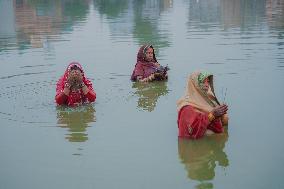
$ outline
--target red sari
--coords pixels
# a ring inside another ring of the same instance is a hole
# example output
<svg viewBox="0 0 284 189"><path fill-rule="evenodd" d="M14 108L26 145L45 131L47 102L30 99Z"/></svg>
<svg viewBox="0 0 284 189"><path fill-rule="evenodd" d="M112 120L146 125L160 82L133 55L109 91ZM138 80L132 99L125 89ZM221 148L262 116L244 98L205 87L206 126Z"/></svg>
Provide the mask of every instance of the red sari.
<svg viewBox="0 0 284 189"><path fill-rule="evenodd" d="M207 130L216 133L220 133L224 132L223 125L228 123L223 120L224 114L222 117L212 118L212 111L216 106L221 105L216 97L214 90L213 81L213 75L207 72L196 71L189 76L185 93L185 95L179 99L177 103L178 111L178 121L177 119L178 127L178 136L181 137L193 139L197 139L203 137L207 132ZM202 90L202 84L206 78L210 79L210 88L206 91Z"/></svg>
<svg viewBox="0 0 284 189"><path fill-rule="evenodd" d="M56 93L55 100L58 105L65 105L72 106L79 105L90 102L94 102L96 98L96 94L92 86L92 84L90 80L85 77L84 72L81 65L80 64L76 62L73 62L69 64L63 76L58 80L56 88ZM78 66L83 74L83 80L84 84L88 87L89 91L87 94L84 94L82 90L83 89L71 90L68 96L63 92L65 84L66 84L69 72L72 66L74 66L74 65Z"/></svg>
<svg viewBox="0 0 284 189"><path fill-rule="evenodd" d="M189 105L188 105L186 106L185 106L179 111L178 116L178 124L179 132L178 136L180 137L187 138L196 139L200 138L204 136L206 132L206 130L210 130L214 132L215 133L220 133L224 132L224 130L222 124L221 119L216 119L211 122L209 121L208 117L208 113L204 113L197 110L193 107Z"/></svg>
<svg viewBox="0 0 284 189"><path fill-rule="evenodd" d="M148 48L153 48L154 49L152 45L143 45L139 50L137 54L137 62L133 71L131 78L132 81L137 81L137 77L140 76L141 76L141 80L142 79L149 77L151 74L155 73L159 65L155 56L155 52L153 51L153 62L146 61L145 58L145 53Z"/></svg>

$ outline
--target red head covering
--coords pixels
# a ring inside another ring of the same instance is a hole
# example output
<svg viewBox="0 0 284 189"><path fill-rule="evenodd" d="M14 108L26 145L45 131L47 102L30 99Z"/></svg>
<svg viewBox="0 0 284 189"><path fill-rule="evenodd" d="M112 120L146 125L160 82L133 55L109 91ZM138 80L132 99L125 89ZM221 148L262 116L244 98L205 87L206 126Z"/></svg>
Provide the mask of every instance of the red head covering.
<svg viewBox="0 0 284 189"><path fill-rule="evenodd" d="M152 45L143 45L139 50L137 54L137 62L135 66L135 68L132 74L131 79L132 81L136 81L137 80L137 76L142 76L142 80L143 79L149 76L156 71L157 66L158 67L155 63L158 63L156 58L154 49ZM153 61L150 62L145 59L145 55L148 48L152 48L153 50Z"/></svg>
<svg viewBox="0 0 284 189"><path fill-rule="evenodd" d="M90 89L88 90L93 90L92 84L90 80L86 78L82 67L79 62L73 62L69 64L65 72L58 81L57 83L56 90L56 96L63 92L65 84L66 84L68 77L69 74L73 66L77 66L79 68L83 75L83 79L82 80L85 85ZM87 101L87 99L83 93L82 89L77 89L79 90L70 91L67 101L67 105L73 106L71 105L81 104Z"/></svg>

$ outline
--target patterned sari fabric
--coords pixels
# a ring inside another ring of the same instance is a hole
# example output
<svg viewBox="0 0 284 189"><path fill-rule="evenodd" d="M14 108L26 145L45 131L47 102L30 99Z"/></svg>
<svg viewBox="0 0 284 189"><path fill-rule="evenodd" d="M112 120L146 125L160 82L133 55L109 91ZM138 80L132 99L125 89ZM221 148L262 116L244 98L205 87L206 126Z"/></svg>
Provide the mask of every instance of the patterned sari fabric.
<svg viewBox="0 0 284 189"><path fill-rule="evenodd" d="M80 105L84 103L90 102L94 102L96 98L96 94L94 90L93 89L91 81L85 77L84 72L81 65L77 62L73 62L68 65L68 66L65 72L58 81L56 85L56 94L55 99L57 104L60 105L66 105L71 106ZM86 94L83 93L82 89L71 89L71 90L68 96L63 93L64 88L66 83L68 79L68 76L70 71L73 66L77 66L83 74L83 78L82 80L89 90L90 91Z"/></svg>
<svg viewBox="0 0 284 189"><path fill-rule="evenodd" d="M184 96L179 99L177 103L178 113L178 119L179 137L183 137L195 139L200 138L205 135L206 131L209 130L213 131L215 133L223 133L223 126L222 122L220 118L218 118L212 121L209 120L208 115L213 109L215 107L220 104L216 97L214 92L213 79L213 75L207 72L198 71L193 73L192 73L188 79L186 91ZM208 91L206 92L202 89L205 78L209 78L210 86Z"/></svg>
<svg viewBox="0 0 284 189"><path fill-rule="evenodd" d="M152 74L156 72L159 67L159 65L155 55L155 53L153 50L153 61L150 62L145 59L145 55L148 48L153 48L154 51L154 49L152 45L143 45L139 50L137 54L137 62L133 71L131 78L132 81L137 81L137 77L140 76L142 80L143 79L148 77ZM166 73L165 74L166 76Z"/></svg>

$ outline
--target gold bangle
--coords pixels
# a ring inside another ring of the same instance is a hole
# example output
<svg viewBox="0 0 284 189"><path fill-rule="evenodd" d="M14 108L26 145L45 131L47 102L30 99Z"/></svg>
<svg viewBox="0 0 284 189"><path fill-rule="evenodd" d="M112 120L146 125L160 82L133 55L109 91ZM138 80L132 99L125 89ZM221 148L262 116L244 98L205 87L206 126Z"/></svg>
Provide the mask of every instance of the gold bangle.
<svg viewBox="0 0 284 189"><path fill-rule="evenodd" d="M215 118L215 117L211 111L208 115L208 118L210 122L214 120Z"/></svg>

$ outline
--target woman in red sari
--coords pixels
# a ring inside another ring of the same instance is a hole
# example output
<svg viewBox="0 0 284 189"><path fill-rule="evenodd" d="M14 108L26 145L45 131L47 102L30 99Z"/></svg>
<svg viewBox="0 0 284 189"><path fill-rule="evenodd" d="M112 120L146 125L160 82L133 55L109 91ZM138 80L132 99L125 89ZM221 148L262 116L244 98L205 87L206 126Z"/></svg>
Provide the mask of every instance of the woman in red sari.
<svg viewBox="0 0 284 189"><path fill-rule="evenodd" d="M132 74L131 79L133 81L147 82L157 80L165 80L168 78L167 73L168 67L162 67L158 62L155 55L154 49L152 45L143 45L139 50L137 54L137 62L135 66L134 70Z"/></svg>
<svg viewBox="0 0 284 189"><path fill-rule="evenodd" d="M182 98L179 99L177 103L178 111L178 119L179 137L194 139L200 138L206 134L218 133L222 133L224 131L223 126L228 124L228 117L226 113L228 109L228 106L224 104L220 105L219 101L218 101L214 92L213 81L213 75L206 72L201 72L197 71L197 72L192 73L189 77L185 94Z"/></svg>
<svg viewBox="0 0 284 189"><path fill-rule="evenodd" d="M77 62L73 62L68 65L68 66L63 76L59 79L57 83L55 100L58 105L63 105L74 106L83 104L89 102L94 102L96 98L96 94L94 90L93 89L91 81L86 78L84 74L84 72L81 65Z"/></svg>

